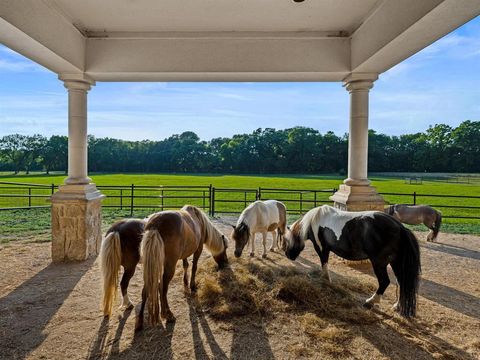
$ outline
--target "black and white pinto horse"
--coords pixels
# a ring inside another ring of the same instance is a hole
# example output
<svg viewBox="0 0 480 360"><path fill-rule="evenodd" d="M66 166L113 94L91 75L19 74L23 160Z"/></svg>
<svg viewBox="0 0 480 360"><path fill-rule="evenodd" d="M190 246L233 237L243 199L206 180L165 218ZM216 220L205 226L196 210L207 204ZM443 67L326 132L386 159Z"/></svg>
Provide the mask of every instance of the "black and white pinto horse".
<svg viewBox="0 0 480 360"><path fill-rule="evenodd" d="M343 211L327 205L323 205L309 211L300 219L296 221L284 236L284 247L286 256L292 260L296 259L305 246L305 240L311 240L316 251L321 261L323 271L328 278L328 260L330 251L347 260L370 260L379 284L376 293L365 302L365 306L370 307L374 304L379 302L390 282L386 266L391 265L400 287L400 295L394 307L403 316L408 317L415 316L416 310L416 298L421 267L418 241L412 232L406 228L397 220L383 212L375 211L351 212Z"/></svg>

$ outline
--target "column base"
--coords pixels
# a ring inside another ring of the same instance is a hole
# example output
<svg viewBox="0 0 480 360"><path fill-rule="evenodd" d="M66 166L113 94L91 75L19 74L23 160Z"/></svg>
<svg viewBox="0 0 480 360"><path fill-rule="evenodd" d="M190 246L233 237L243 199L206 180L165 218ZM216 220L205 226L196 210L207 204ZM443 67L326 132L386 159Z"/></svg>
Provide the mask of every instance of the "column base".
<svg viewBox="0 0 480 360"><path fill-rule="evenodd" d="M338 191L329 198L334 202L335 207L343 210L354 211L376 210L380 211L384 211L384 200L382 196L378 194L375 187L368 185L355 185L353 186L345 184L341 184Z"/></svg>
<svg viewBox="0 0 480 360"><path fill-rule="evenodd" d="M102 238L101 227L101 201L104 197L96 187L92 182L91 184L65 185L60 186L58 191L49 198L52 203L51 213L52 219L52 262L82 261L87 259L92 256L96 256L99 252Z"/></svg>

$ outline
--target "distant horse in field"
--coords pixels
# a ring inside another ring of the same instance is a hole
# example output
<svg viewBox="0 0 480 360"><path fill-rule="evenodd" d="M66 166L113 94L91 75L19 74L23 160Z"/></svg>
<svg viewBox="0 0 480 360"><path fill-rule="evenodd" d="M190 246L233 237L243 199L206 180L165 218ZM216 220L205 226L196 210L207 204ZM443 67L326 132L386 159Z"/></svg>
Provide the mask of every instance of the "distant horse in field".
<svg viewBox="0 0 480 360"><path fill-rule="evenodd" d="M413 225L423 224L431 230L427 236L427 241L435 241L439 232L442 220L442 213L427 205L419 205L415 206L402 204L396 204L390 206L385 209L385 212L394 217L401 222L406 224Z"/></svg>
<svg viewBox="0 0 480 360"><path fill-rule="evenodd" d="M416 310L416 298L421 267L420 262L420 255L418 242L413 233L392 217L378 211L349 212L340 210L328 205L324 205L311 210L293 224L284 236L286 256L292 260L296 259L305 246L305 240L310 239L321 261L323 271L328 277L328 260L330 251L347 260L370 260L379 284L378 291L364 303L368 307L379 302L390 282L387 270L387 265L391 265L400 286L400 296L394 307L405 317L415 316Z"/></svg>
<svg viewBox="0 0 480 360"><path fill-rule="evenodd" d="M143 322L145 305L148 299L148 309L151 323L154 325L160 323L160 316L168 322L172 322L176 319L170 310L167 300L168 286L174 274L177 261L182 259L184 274L183 278L185 289L189 285L187 276L188 262L187 258L193 254L193 259L190 286L192 292L196 291L195 278L198 261L205 245L212 254L220 269L228 263L226 252L228 244L226 238L211 222L201 209L188 205L177 211L162 211L150 216L146 225L141 247L144 273L144 285L142 293L142 301L140 311L136 321L135 331L143 329ZM161 305L161 314L159 310L159 294Z"/></svg>
<svg viewBox="0 0 480 360"><path fill-rule="evenodd" d="M236 226L233 226L233 230L232 237L235 242L235 256L240 257L244 248L250 240L251 248L250 256L254 256L255 240L255 235L258 231L263 237L263 253L262 257L266 258L266 241L267 233L272 232L273 240L270 250L274 251L275 248L279 248L279 244L282 240L282 236L286 231L286 208L284 204L275 200L267 200L265 201L255 201L243 210L237 222Z"/></svg>
<svg viewBox="0 0 480 360"><path fill-rule="evenodd" d="M112 225L107 232L105 238L102 243L100 254L100 261L103 280L103 312L105 317L109 317L112 312L113 302L116 297L120 267L124 267L124 272L120 284L123 300L122 306L126 309L130 309L134 307L129 299L127 290L130 280L135 273L136 267L140 260L140 245L146 221L138 219L127 219L116 222Z"/></svg>

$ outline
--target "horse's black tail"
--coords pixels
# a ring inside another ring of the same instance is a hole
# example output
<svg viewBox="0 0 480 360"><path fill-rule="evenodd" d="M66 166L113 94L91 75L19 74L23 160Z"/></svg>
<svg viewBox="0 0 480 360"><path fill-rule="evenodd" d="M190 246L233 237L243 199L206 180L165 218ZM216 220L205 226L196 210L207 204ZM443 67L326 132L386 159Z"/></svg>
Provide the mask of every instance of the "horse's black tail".
<svg viewBox="0 0 480 360"><path fill-rule="evenodd" d="M395 272L400 286L399 309L401 315L405 317L413 317L416 313L416 303L419 281L419 277L421 270L420 253L418 241L413 233L408 229L402 226L401 235L401 240L399 252L395 266L396 270Z"/></svg>
<svg viewBox="0 0 480 360"><path fill-rule="evenodd" d="M437 237L441 226L442 220L442 216L441 212L437 211L436 212L436 217L433 228L433 232L432 241L436 241L435 240Z"/></svg>

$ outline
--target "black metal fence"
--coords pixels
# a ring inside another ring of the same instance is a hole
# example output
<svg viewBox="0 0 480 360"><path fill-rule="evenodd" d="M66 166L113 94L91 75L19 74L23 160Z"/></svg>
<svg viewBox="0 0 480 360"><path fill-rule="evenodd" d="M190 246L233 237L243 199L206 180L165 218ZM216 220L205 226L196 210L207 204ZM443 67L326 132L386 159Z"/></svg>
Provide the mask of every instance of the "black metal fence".
<svg viewBox="0 0 480 360"><path fill-rule="evenodd" d="M103 203L103 207L127 210L132 216L136 209L151 209L155 211L180 208L185 204L190 204L201 208L212 216L218 214L239 213L250 203L256 200L276 199L285 203L290 214L302 214L314 207L324 204L331 203L330 197L337 189L296 189L274 188L216 188L211 185L203 186L149 186L132 184L125 186L97 186L101 192L107 196ZM442 211L444 218L459 219L480 220L480 196L472 195L453 195L406 193L394 193L387 192L382 193L387 203L420 204L428 204ZM49 185L21 183L0 182L0 210L40 208L47 208L51 205L47 201L52 194L57 190L58 186L53 184Z"/></svg>

